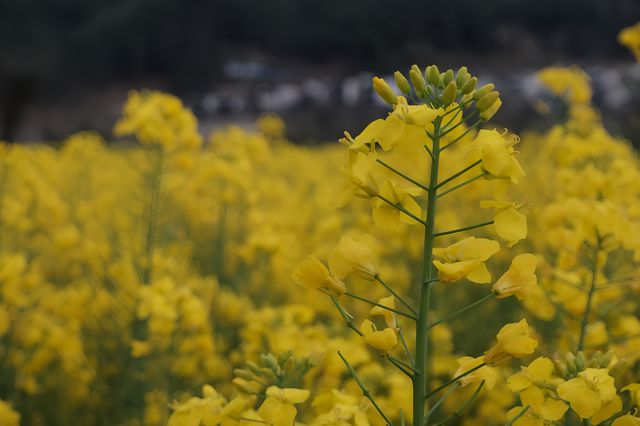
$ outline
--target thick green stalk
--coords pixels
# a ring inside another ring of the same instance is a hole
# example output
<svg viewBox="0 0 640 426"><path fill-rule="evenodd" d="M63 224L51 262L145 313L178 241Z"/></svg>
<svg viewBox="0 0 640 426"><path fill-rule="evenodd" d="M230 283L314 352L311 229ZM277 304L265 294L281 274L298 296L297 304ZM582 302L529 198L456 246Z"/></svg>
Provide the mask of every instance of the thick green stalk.
<svg viewBox="0 0 640 426"><path fill-rule="evenodd" d="M428 373L427 368L429 311L431 287L435 281L434 270L432 266L432 255L434 239L435 214L436 210L438 178L438 170L440 150L441 117L437 117L434 122L432 158L426 214L426 222L423 247L423 268L420 286L419 306L416 333L415 373L413 377L413 424L423 426L425 417L425 396L427 392Z"/></svg>

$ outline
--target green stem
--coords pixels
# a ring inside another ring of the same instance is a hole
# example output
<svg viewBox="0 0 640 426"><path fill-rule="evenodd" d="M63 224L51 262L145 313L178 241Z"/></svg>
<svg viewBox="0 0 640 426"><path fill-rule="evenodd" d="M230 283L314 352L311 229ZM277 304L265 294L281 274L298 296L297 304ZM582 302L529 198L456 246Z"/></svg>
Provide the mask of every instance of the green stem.
<svg viewBox="0 0 640 426"><path fill-rule="evenodd" d="M452 230L440 232L434 234L434 237L437 237L466 231L475 229L494 224L494 223L493 219L492 221L485 222L478 224Z"/></svg>
<svg viewBox="0 0 640 426"><path fill-rule="evenodd" d="M448 134L460 126L464 124L466 124L464 120L461 120L460 122L450 128L446 129L442 134L441 132L441 137L442 137ZM446 127L447 126L443 127L446 128Z"/></svg>
<svg viewBox="0 0 640 426"><path fill-rule="evenodd" d="M423 220L407 210L401 206L389 200L380 194L376 196L391 206L420 223L424 226L428 226L427 225L426 221Z"/></svg>
<svg viewBox="0 0 640 426"><path fill-rule="evenodd" d="M351 317L348 313L346 313L335 296L331 295L330 297L332 301L338 310L340 314L345 322L348 328L350 328L359 335L363 337L363 333L358 329L358 327L353 324L353 321Z"/></svg>
<svg viewBox="0 0 640 426"><path fill-rule="evenodd" d="M428 382L427 360L428 352L428 330L431 289L436 277L432 265L433 255L435 216L436 212L438 177L438 171L440 152L441 117L437 117L434 121L434 129L432 141L433 151L433 159L431 165L426 213L427 223L424 234L423 249L423 260L422 277L419 292L419 298L420 304L418 312L418 319L416 329L416 346L415 359L416 371L413 378L413 425L424 425L425 415L425 396L427 392Z"/></svg>
<svg viewBox="0 0 640 426"><path fill-rule="evenodd" d="M484 387L485 381L483 380L476 389L470 398L466 400L460 408L452 413L452 414L443 420L438 423L437 422L437 426L442 426L451 421L456 419L460 417L465 410L475 401L479 395L482 388Z"/></svg>
<svg viewBox="0 0 640 426"><path fill-rule="evenodd" d="M143 270L143 284L148 284L152 281L153 265L153 256L155 239L157 223L158 209L162 179L162 173L163 153L161 148L157 147L153 147L151 152L153 164L150 179L150 202L149 206L145 247L146 259L147 263Z"/></svg>
<svg viewBox="0 0 640 426"><path fill-rule="evenodd" d="M596 240L592 270L591 282L584 314L582 318L580 335L577 347L577 351L582 351L584 348L584 344L586 336L586 332L589 322L589 318L591 310L593 298L596 287L598 260L598 255L600 248L600 238L596 231Z"/></svg>
<svg viewBox="0 0 640 426"><path fill-rule="evenodd" d="M446 399L450 394L457 390L457 387L452 387L446 391L444 395L437 400L429 410L426 415L425 418L425 423L428 422L428 421L430 417Z"/></svg>
<svg viewBox="0 0 640 426"><path fill-rule="evenodd" d="M513 423L521 417L528 411L529 407L529 405L527 405L515 416L512 418L506 423L505 422L505 426L509 426L513 425Z"/></svg>
<svg viewBox="0 0 640 426"><path fill-rule="evenodd" d="M403 298L399 296L397 292L396 292L388 285L382 280L378 274L377 273L374 277L375 280L379 283L388 291L402 304L408 309L410 310L413 315L417 315L417 313L414 308L409 305Z"/></svg>
<svg viewBox="0 0 640 426"><path fill-rule="evenodd" d="M375 160L383 166L394 173L417 186L426 191L428 191L428 187L420 183L414 179L401 172L380 159Z"/></svg>
<svg viewBox="0 0 640 426"><path fill-rule="evenodd" d="M407 313L401 311L384 305L363 297L357 295L349 292L344 292L344 295L351 297L358 300L362 301L371 305L376 306L394 313L414 320L415 321L417 319L414 315Z"/></svg>
<svg viewBox="0 0 640 426"><path fill-rule="evenodd" d="M460 374L449 381L430 392L425 398L426 400L440 391L455 383L459 380L463 378L477 370L487 365L484 362Z"/></svg>
<svg viewBox="0 0 640 426"><path fill-rule="evenodd" d="M438 194L438 198L448 194L453 191L469 184L476 180L485 176L489 174L486 172L482 172L482 173L459 184L450 188L447 190L443 192Z"/></svg>
<svg viewBox="0 0 640 426"><path fill-rule="evenodd" d="M413 359L410 351L407 344L402 328L402 327L397 326L398 334L398 335L402 344L405 354L409 360L411 365L412 370L416 371L415 370L415 363Z"/></svg>
<svg viewBox="0 0 640 426"><path fill-rule="evenodd" d="M415 370L405 363L394 357L390 356L386 356L386 359L403 373L409 377L410 379L413 377L413 373Z"/></svg>
<svg viewBox="0 0 640 426"><path fill-rule="evenodd" d="M482 298L448 315L443 318L433 322L428 325L428 330L444 322L448 321L469 310L477 306L490 299L494 298L495 294L491 293Z"/></svg>
<svg viewBox="0 0 640 426"><path fill-rule="evenodd" d="M448 183L463 174L470 170L476 166L482 163L482 160L477 160L477 161L466 167L458 172L447 178L438 184L438 188Z"/></svg>
<svg viewBox="0 0 640 426"><path fill-rule="evenodd" d="M391 422L381 409L377 403L372 396L370 392L366 386L353 368L339 350L338 354L348 369L351 375L356 382L360 388L364 396L372 403L375 408L385 421L387 425L391 426L392 424Z"/></svg>

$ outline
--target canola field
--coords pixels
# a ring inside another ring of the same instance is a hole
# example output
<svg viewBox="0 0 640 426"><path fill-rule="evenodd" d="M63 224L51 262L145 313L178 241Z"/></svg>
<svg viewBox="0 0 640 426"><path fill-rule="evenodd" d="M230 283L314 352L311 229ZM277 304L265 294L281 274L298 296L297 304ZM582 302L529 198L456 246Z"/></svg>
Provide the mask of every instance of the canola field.
<svg viewBox="0 0 640 426"><path fill-rule="evenodd" d="M344 134L339 143L304 148L287 140L285 124L276 115L261 116L253 131L231 126L203 138L194 115L174 96L157 92L132 92L114 129L117 140L107 142L93 131L74 134L59 146L0 144L0 426L119 426L466 425L571 425L640 426L640 158L630 142L609 133L593 105L589 76L578 67L542 69L537 77L567 112L545 131L516 134L492 124L502 105L498 88L490 84L479 87L469 68L441 71L434 65L396 73L394 83L374 78L373 89L390 106L388 115ZM640 61L640 24L622 31L620 39Z"/></svg>

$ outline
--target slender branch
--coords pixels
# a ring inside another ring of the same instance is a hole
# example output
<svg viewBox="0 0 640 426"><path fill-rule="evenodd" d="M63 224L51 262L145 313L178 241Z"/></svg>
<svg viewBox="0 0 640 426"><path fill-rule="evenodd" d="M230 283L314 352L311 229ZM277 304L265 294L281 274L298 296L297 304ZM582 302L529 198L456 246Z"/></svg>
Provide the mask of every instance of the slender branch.
<svg viewBox="0 0 640 426"><path fill-rule="evenodd" d="M391 422L381 409L372 396L370 392L356 372L339 350L338 354L348 369L351 375L356 382L360 388L363 394L373 405L378 412L383 418L388 426L392 426Z"/></svg>
<svg viewBox="0 0 640 426"><path fill-rule="evenodd" d="M446 129L442 134L441 132L441 137L443 137L445 136L460 126L467 123L463 120L461 120L461 121L450 128Z"/></svg>
<svg viewBox="0 0 640 426"><path fill-rule="evenodd" d="M452 230L440 232L434 234L434 237L442 236L466 231L475 229L494 224L494 223L493 219L492 221L485 222L478 224Z"/></svg>
<svg viewBox="0 0 640 426"><path fill-rule="evenodd" d="M380 159L376 159L377 162L389 170L408 181L408 182L412 183L417 186L426 191L430 190L429 189L428 187L424 185L412 178L401 172Z"/></svg>
<svg viewBox="0 0 640 426"><path fill-rule="evenodd" d="M484 362L460 374L444 384L435 389L425 396L425 399L429 399L432 396L456 382L462 378L463 378L477 370L487 365Z"/></svg>
<svg viewBox="0 0 640 426"><path fill-rule="evenodd" d="M488 172L482 172L482 173L459 184L450 188L447 190L443 192L438 194L437 197L439 198L453 191L469 184L476 180L485 176L489 174Z"/></svg>
<svg viewBox="0 0 640 426"><path fill-rule="evenodd" d="M391 206L420 223L424 226L427 226L427 222L418 217L401 206L389 200L380 194L376 196Z"/></svg>
<svg viewBox="0 0 640 426"><path fill-rule="evenodd" d="M412 370L415 370L415 363L413 359L402 330L402 327L397 327L397 332L404 350L405 354L409 360L411 365Z"/></svg>
<svg viewBox="0 0 640 426"><path fill-rule="evenodd" d="M397 368L411 379L413 379L413 374L415 371L410 366L396 358L391 356L386 356L387 360Z"/></svg>
<svg viewBox="0 0 640 426"><path fill-rule="evenodd" d="M469 310L473 308L494 297L494 293L489 293L489 294L480 299L479 299L464 307L450 314L439 320L434 321L428 325L427 329L430 329L444 322L448 321Z"/></svg>
<svg viewBox="0 0 640 426"><path fill-rule="evenodd" d="M476 128L480 123L481 121L479 120L474 123L462 134L442 148L442 152L443 151L452 146L463 138L470 132Z"/></svg>
<svg viewBox="0 0 640 426"><path fill-rule="evenodd" d="M463 174L470 170L476 166L482 163L482 160L480 159L456 173L449 177L439 183L438 182L437 188L438 188L448 183Z"/></svg>
<svg viewBox="0 0 640 426"><path fill-rule="evenodd" d="M527 405L515 416L512 418L506 423L505 422L505 426L509 426L513 425L513 423L521 417L528 411L529 407L529 405Z"/></svg>
<svg viewBox="0 0 640 426"><path fill-rule="evenodd" d="M344 295L351 297L358 300L362 301L371 305L379 307L386 310L394 313L414 320L418 319L412 314L403 312L394 308L389 307L371 300L357 295L349 292L344 292Z"/></svg>
<svg viewBox="0 0 640 426"><path fill-rule="evenodd" d="M453 392L459 388L457 387L452 387L446 391L433 405L429 410L425 416L425 423L423 424L427 425L430 417L446 399Z"/></svg>
<svg viewBox="0 0 640 426"><path fill-rule="evenodd" d="M423 145L425 149L428 153L432 159L432 160L434 159L434 155L430 148L425 144L426 145ZM428 135L432 135L428 132L427 133Z"/></svg>
<svg viewBox="0 0 640 426"><path fill-rule="evenodd" d="M332 295L330 295L330 297L332 301L338 310L340 314L345 322L348 328L350 328L359 335L363 337L363 333L359 330L357 326L354 325L351 316L347 313L345 311L340 304L336 297Z"/></svg>
<svg viewBox="0 0 640 426"><path fill-rule="evenodd" d="M584 348L584 344L586 336L587 327L588 327L593 298L596 288L596 283L598 272L597 268L598 264L598 255L601 243L601 240L596 230L596 241L593 261L591 282L584 314L581 323L581 328L580 335L577 347L577 351L582 351Z"/></svg>
<svg viewBox="0 0 640 426"><path fill-rule="evenodd" d="M470 398L466 400L460 408L452 413L452 414L443 420L438 423L437 422L437 426L442 426L451 421L455 420L461 416L464 411L475 401L479 395L481 390L485 384L485 380L483 380L478 386Z"/></svg>
<svg viewBox="0 0 640 426"><path fill-rule="evenodd" d="M461 109L459 105L458 107L455 108L442 116L443 118L452 111L457 111L443 126L444 129L446 129L458 116L462 111L462 107ZM447 133L443 133L443 135L445 134ZM463 122L463 120L460 121Z"/></svg>
<svg viewBox="0 0 640 426"><path fill-rule="evenodd" d="M379 274L374 275L374 279L384 287L390 293L402 304L408 309L410 310L412 314L417 315L417 312L401 297L388 285L383 281L379 275Z"/></svg>

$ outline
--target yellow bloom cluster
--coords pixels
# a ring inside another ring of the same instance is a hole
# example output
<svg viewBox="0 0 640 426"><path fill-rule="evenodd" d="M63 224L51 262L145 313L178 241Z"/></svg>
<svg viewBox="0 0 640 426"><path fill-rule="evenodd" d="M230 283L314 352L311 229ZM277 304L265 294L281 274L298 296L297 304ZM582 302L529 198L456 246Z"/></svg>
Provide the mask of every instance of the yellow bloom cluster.
<svg viewBox="0 0 640 426"><path fill-rule="evenodd" d="M176 97L156 92L131 93L114 131L119 137L135 138L110 144L91 131L69 137L60 146L0 144L0 425L24 424L155 426L290 424L380 426L385 424L548 425L576 422L618 426L639 425L640 366L640 195L640 162L630 143L608 133L592 105L588 75L577 68L542 70L540 80L569 106L570 116L543 133L524 132L522 144L517 136L486 124L503 104L493 84L476 87L477 80L463 67L456 72L413 66L406 79L399 71L394 77L401 95L382 79L374 79L374 89L390 106L389 114L333 145L303 148L287 141L285 123L274 114L261 117L253 131L230 125L203 139L194 116Z"/></svg>

